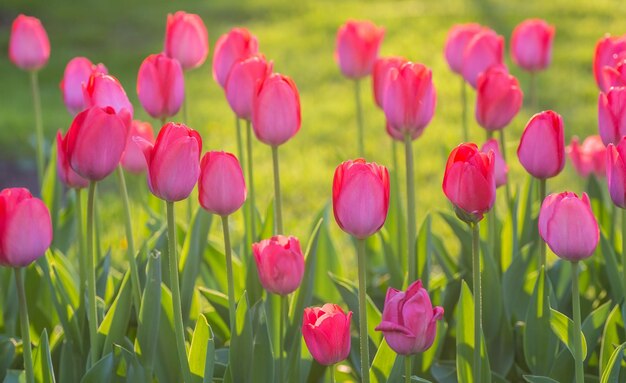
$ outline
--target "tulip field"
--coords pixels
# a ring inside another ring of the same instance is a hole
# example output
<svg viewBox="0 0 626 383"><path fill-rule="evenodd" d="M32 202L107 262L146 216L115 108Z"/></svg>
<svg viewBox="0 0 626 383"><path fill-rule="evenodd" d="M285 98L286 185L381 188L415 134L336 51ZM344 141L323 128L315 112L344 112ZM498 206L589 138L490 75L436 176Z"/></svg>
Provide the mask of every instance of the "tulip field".
<svg viewBox="0 0 626 383"><path fill-rule="evenodd" d="M167 382L292 383L338 382L541 383L626 382L626 9L614 0L529 2L446 0L440 2L402 1L285 2L277 0L182 2L27 2L10 0L0 5L0 77L5 91L0 106L0 382Z"/></svg>

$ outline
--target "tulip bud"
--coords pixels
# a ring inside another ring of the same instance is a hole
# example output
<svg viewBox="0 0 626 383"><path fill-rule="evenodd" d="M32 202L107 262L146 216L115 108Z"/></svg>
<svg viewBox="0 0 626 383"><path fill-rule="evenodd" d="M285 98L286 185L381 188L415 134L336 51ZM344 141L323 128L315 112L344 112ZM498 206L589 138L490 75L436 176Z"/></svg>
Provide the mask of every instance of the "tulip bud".
<svg viewBox="0 0 626 383"><path fill-rule="evenodd" d="M626 59L626 35L614 37L614 36L607 35L600 39L597 43L594 56L593 65L594 75L599 89L603 92L608 92L610 89L610 84L606 84L603 74L604 67L615 68L618 63Z"/></svg>
<svg viewBox="0 0 626 383"><path fill-rule="evenodd" d="M29 71L35 71L40 69L47 64L50 54L50 46L47 34L39 19L21 14L13 21L9 42L9 58L18 68Z"/></svg>
<svg viewBox="0 0 626 383"><path fill-rule="evenodd" d="M64 76L60 84L60 88L63 94L64 103L70 114L75 115L79 112L83 111L87 106L84 99L83 86L88 83L90 76L94 73L101 73L106 75L108 72L106 67L102 64L95 65L88 59L84 57L76 57L69 61L65 68Z"/></svg>
<svg viewBox="0 0 626 383"><path fill-rule="evenodd" d="M517 152L518 157L520 162L527 172L533 176L540 179L545 179L553 177L559 174L562 170L565 164L564 136L562 119L560 115L553 111L545 111L534 115L529 121L521 137Z"/></svg>
<svg viewBox="0 0 626 383"><path fill-rule="evenodd" d="M475 222L480 221L485 213L492 209L496 194L495 169L495 156L493 150L486 153L480 152L474 143L462 143L451 152L446 165L442 186L445 195L456 208L457 216L467 222Z"/></svg>
<svg viewBox="0 0 626 383"><path fill-rule="evenodd" d="M336 221L342 230L360 239L365 239L378 231L383 225L386 219L389 205L389 175L386 167L373 163L367 163L362 158L343 162L336 168L333 183L333 210Z"/></svg>
<svg viewBox="0 0 626 383"><path fill-rule="evenodd" d="M504 38L493 31L489 29L485 29L475 34L472 38L463 52L462 67L461 71L464 78L471 86L475 88L477 84L477 80L480 74L493 66L498 66L503 65Z"/></svg>
<svg viewBox="0 0 626 383"><path fill-rule="evenodd" d="M155 140L152 125L148 122L144 122L137 120L133 120L131 126L128 136L125 149L121 159L121 163L124 169L132 173L141 173L147 170L146 160L144 155L142 146L135 142L134 137L139 137L153 145Z"/></svg>
<svg viewBox="0 0 626 383"><path fill-rule="evenodd" d="M608 189L612 200L615 205L626 210L626 136L620 140L619 145L609 144L606 153L606 170Z"/></svg>
<svg viewBox="0 0 626 383"><path fill-rule="evenodd" d="M369 75L372 71L374 63L378 55L379 49L384 36L384 29L378 27L370 21L360 21L350 20L339 28L336 39L336 43L335 58L343 75L352 79L358 79Z"/></svg>
<svg viewBox="0 0 626 383"><path fill-rule="evenodd" d="M418 138L431 120L433 116L436 103L436 92L432 80L432 73L430 69L421 64L408 62L399 69L391 68L388 73L384 95L383 108L392 133L392 137L398 140L404 140L405 134L409 134L413 140Z"/></svg>
<svg viewBox="0 0 626 383"><path fill-rule="evenodd" d="M252 245L253 253L256 264L261 285L269 292L280 295L288 295L298 288L302 280L305 265L303 256L298 238L279 235L259 242Z"/></svg>
<svg viewBox="0 0 626 383"><path fill-rule="evenodd" d="M391 68L400 69L402 65L409 61L402 57L385 57L383 58L379 58L375 61L372 73L372 82L374 98L375 102L379 108L383 109L384 94L387 83L388 75Z"/></svg>
<svg viewBox="0 0 626 383"><path fill-rule="evenodd" d="M512 33L511 42L511 56L516 65L527 71L533 72L547 69L551 62L552 56L552 48L555 31L555 27L540 19L527 19L516 26Z"/></svg>
<svg viewBox="0 0 626 383"><path fill-rule="evenodd" d="M139 137L132 139L141 146L147 162L147 179L149 188L154 195L166 201L171 202L179 201L187 198L192 191L199 177L199 164L202 142L200 135L194 130L182 124L168 123L161 128L154 145Z"/></svg>
<svg viewBox="0 0 626 383"><path fill-rule="evenodd" d="M493 150L495 163L494 166L494 172L496 187L497 188L507 183L507 176L509 168L504 159L499 148L498 140L492 138L486 141L482 147L481 152L489 154L488 153Z"/></svg>
<svg viewBox="0 0 626 383"><path fill-rule="evenodd" d="M0 265L11 267L24 267L45 254L52 241L52 227L50 215L48 209L41 199L32 197L31 193L25 188L8 188L0 191Z"/></svg>
<svg viewBox="0 0 626 383"><path fill-rule="evenodd" d="M449 67L454 72L458 74L462 74L463 58L463 54L467 46L473 37L484 29L481 25L474 23L469 23L467 24L458 24L453 26L448 33L444 50L444 54Z"/></svg>
<svg viewBox="0 0 626 383"><path fill-rule="evenodd" d="M233 65L225 85L225 94L228 102L231 108L238 117L249 121L252 117L254 100L255 95L258 88L272 72L272 62L267 62L265 58L262 54L258 54L232 64Z"/></svg>
<svg viewBox="0 0 626 383"><path fill-rule="evenodd" d="M205 154L200 163L200 174L198 182L200 204L203 208L211 213L222 216L226 216L231 214L238 210L245 203L247 192L243 173L239 161L233 154L225 152L212 151Z"/></svg>
<svg viewBox="0 0 626 383"><path fill-rule="evenodd" d="M443 319L444 309L438 306L433 308L428 292L422 287L422 283L418 280L410 285L405 292L392 288L388 288L383 310L381 323L376 327L376 331L382 331L385 339L388 344L398 355L412 355L426 351L432 346L436 335L437 321Z"/></svg>
<svg viewBox="0 0 626 383"><path fill-rule="evenodd" d="M123 87L115 77L99 73L92 73L87 83L83 87L83 92L86 108L97 106L103 108L112 107L116 113L123 117L127 128L131 124L134 112L133 107L129 100ZM123 109L126 111L122 113Z"/></svg>
<svg viewBox="0 0 626 383"><path fill-rule="evenodd" d="M184 100L184 78L182 69L178 61L170 58L161 53L148 56L142 63L138 72L137 85L137 92L139 100L141 104L148 114L154 118L161 119L176 115L181 107Z"/></svg>
<svg viewBox="0 0 626 383"><path fill-rule="evenodd" d="M329 366L337 363L346 359L350 352L351 341L350 324L352 314L351 310L346 314L339 305L327 303L320 307L312 307L304 309L302 329L302 334L308 349L312 356L319 364Z"/></svg>
<svg viewBox="0 0 626 383"><path fill-rule="evenodd" d="M602 75L602 80L607 91L614 87L626 87L626 60L622 60L614 67L604 66L601 71Z"/></svg>
<svg viewBox="0 0 626 383"><path fill-rule="evenodd" d="M626 87L621 87L617 88L613 88L606 93L600 93L598 101L598 117L599 133L605 145L612 143L617 144L626 133Z"/></svg>
<svg viewBox="0 0 626 383"><path fill-rule="evenodd" d="M607 150L599 135L594 135L586 138L583 142L582 146L580 145L577 137L573 137L570 145L566 148L566 152L569 156L572 163L575 169L581 177L587 177L592 173L599 177L603 177L606 172L606 152Z"/></svg>
<svg viewBox="0 0 626 383"><path fill-rule="evenodd" d="M258 39L245 28L233 28L228 33L221 36L217 41L214 52L213 61L213 79L218 82L221 87L225 88L229 75L234 64L251 56L258 52Z"/></svg>
<svg viewBox="0 0 626 383"><path fill-rule="evenodd" d="M554 253L561 258L571 261L579 261L590 257L596 249L599 239L599 228L592 211L589 199L585 192L580 199L574 192L564 192L557 194L550 194L543 201L539 215L539 232L542 238Z"/></svg>
<svg viewBox="0 0 626 383"><path fill-rule="evenodd" d="M299 93L294 82L289 77L276 73L268 76L257 91L253 106L252 123L255 134L258 139L267 145L276 146L283 144L297 133L301 126L301 114Z"/></svg>
<svg viewBox="0 0 626 383"><path fill-rule="evenodd" d="M184 70L192 69L198 67L204 63L209 52L208 35L206 28L201 18L196 14L192 14L181 11L177 11L174 15L168 13L164 49L164 53L169 57L178 60Z"/></svg>
<svg viewBox="0 0 626 383"><path fill-rule="evenodd" d="M68 187L78 189L88 187L89 181L82 177L71 168L66 152L63 145L63 139L61 131L58 131L56 139L57 149L57 173L62 182Z"/></svg>
<svg viewBox="0 0 626 383"><path fill-rule="evenodd" d="M475 114L477 122L485 129L489 131L493 131L502 129L508 125L517 114L521 108L523 100L523 93L516 78L508 73L504 66L493 66L481 74L478 79L477 86L477 94Z"/></svg>

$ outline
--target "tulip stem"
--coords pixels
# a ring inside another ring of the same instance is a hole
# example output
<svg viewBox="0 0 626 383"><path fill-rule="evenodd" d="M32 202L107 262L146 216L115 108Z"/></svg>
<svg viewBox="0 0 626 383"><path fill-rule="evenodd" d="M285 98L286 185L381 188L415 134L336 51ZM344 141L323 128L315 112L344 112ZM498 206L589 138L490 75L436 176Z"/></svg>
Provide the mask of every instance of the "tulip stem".
<svg viewBox="0 0 626 383"><path fill-rule="evenodd" d="M469 140L468 124L467 117L468 112L467 103L467 86L465 81L463 77L461 77L461 92L462 114L462 124L463 138L463 142L468 142Z"/></svg>
<svg viewBox="0 0 626 383"><path fill-rule="evenodd" d="M174 212L174 202L167 201L168 240L169 249L168 253L169 261L169 269L170 287L172 295L174 323L174 327L176 339L177 352L183 376L183 380L188 383L192 382L191 375L188 363L186 351L182 313L179 281L178 274L178 266Z"/></svg>
<svg viewBox="0 0 626 383"><path fill-rule="evenodd" d="M358 150L358 154L360 158L364 158L365 155L364 150L364 134L363 129L364 131L363 113L360 93L360 80L356 79L355 82L355 96L357 120L357 134Z"/></svg>
<svg viewBox="0 0 626 383"><path fill-rule="evenodd" d="M248 172L249 207L250 221L250 235L251 239L250 243L256 241L256 215L255 198L254 179L253 175L252 136L252 129L251 124L248 119L246 122L247 127L246 132L246 139L247 151L246 155ZM249 245L246 249L250 249Z"/></svg>
<svg viewBox="0 0 626 383"><path fill-rule="evenodd" d="M87 217L87 252L86 256L87 262L86 266L88 274L87 282L88 304L88 316L90 340L90 352L91 350L90 366L93 366L99 359L97 331L98 333L98 320L96 296L96 280L95 259L96 255L94 249L94 214L96 185L96 181L90 181L88 194Z"/></svg>
<svg viewBox="0 0 626 383"><path fill-rule="evenodd" d="M410 383L411 379L412 371L412 355L406 355L405 358L405 381L406 383Z"/></svg>
<svg viewBox="0 0 626 383"><path fill-rule="evenodd" d="M331 364L333 365L329 366L330 374L330 383L335 383L335 364Z"/></svg>
<svg viewBox="0 0 626 383"><path fill-rule="evenodd" d="M399 178L399 172L400 170L398 162L398 145L396 139L391 139L392 145L392 159L394 172L394 176L391 180L392 184L391 187L394 194L393 198L399 203L400 199ZM397 236L397 255L400 260L404 259L403 242L402 230L401 229L403 226L403 219L402 214L396 214Z"/></svg>
<svg viewBox="0 0 626 383"><path fill-rule="evenodd" d="M501 152L504 163L506 163L506 157L507 159L506 150L506 143L504 129L500 129L500 142ZM509 184L507 179L507 181L505 184L506 197L507 201L507 205L511 206L509 205L512 203L511 198L511 193Z"/></svg>
<svg viewBox="0 0 626 383"><path fill-rule="evenodd" d="M409 272L409 283L417 279L416 238L416 217L415 196L414 173L414 166L412 140L411 134L407 132L404 136L406 169L407 197L407 211L408 222L407 226L408 234L408 245L407 249Z"/></svg>
<svg viewBox="0 0 626 383"><path fill-rule="evenodd" d="M231 335L231 339L236 330L236 316L235 297L233 276L232 255L232 251L230 239L229 226L228 222L229 220L229 215L221 216L221 218L223 231L226 261L228 291L229 313L229 318Z"/></svg>
<svg viewBox="0 0 626 383"><path fill-rule="evenodd" d="M626 209L622 209L622 267L624 287L624 296L626 296ZM617 210L614 204L611 205L613 205L615 210Z"/></svg>
<svg viewBox="0 0 626 383"><path fill-rule="evenodd" d="M39 184L40 188L42 187L45 167L44 158L44 138L42 116L38 77L38 71L31 71L30 74L32 95L33 99L35 118L36 149L36 162Z"/></svg>
<svg viewBox="0 0 626 383"><path fill-rule="evenodd" d="M545 242L540 236L538 232L538 237L540 249L540 254L538 268L539 273L543 267L544 269L546 265L546 254L547 250ZM539 179L539 201L540 207L546 195L546 179Z"/></svg>
<svg viewBox="0 0 626 383"><path fill-rule="evenodd" d="M282 204L280 186L279 165L278 150L278 146L272 146L273 171L274 175L275 202L275 224L276 234L279 235L283 233L282 210Z"/></svg>
<svg viewBox="0 0 626 383"><path fill-rule="evenodd" d="M575 371L576 383L584 383L584 375L582 351L581 328L581 319L579 295L578 270L578 262L574 261L572 264L572 299L574 323L574 329L573 333L574 337L574 347Z"/></svg>
<svg viewBox="0 0 626 383"><path fill-rule="evenodd" d="M480 248L480 236L479 223L477 222L471 224L473 235L472 247L473 275L473 287L475 303L474 318L474 382L481 382L481 347L482 325L482 302L481 283Z"/></svg>
<svg viewBox="0 0 626 383"><path fill-rule="evenodd" d="M279 331L279 347L278 370L278 381L283 383L284 379L284 362L283 358L284 350L284 333L285 325L287 317L288 301L288 295L281 295L280 300L280 308Z"/></svg>
<svg viewBox="0 0 626 383"><path fill-rule="evenodd" d="M34 376L30 334L30 329L27 304L22 272L24 271L19 268L14 268L16 285L17 289L19 306L23 352L24 365L27 383L34 383Z"/></svg>
<svg viewBox="0 0 626 383"><path fill-rule="evenodd" d="M80 296L80 301L82 304L85 296L85 286L87 278L87 273L85 263L86 252L85 245L83 227L82 191L78 188L74 189L76 198L76 223L79 250L78 255L80 286L79 290Z"/></svg>
<svg viewBox="0 0 626 383"><path fill-rule="evenodd" d="M531 73L530 71L530 82L529 91L530 105L534 113L536 112L538 108L537 101L537 77L536 72L532 71Z"/></svg>
<svg viewBox="0 0 626 383"><path fill-rule="evenodd" d="M237 115L235 115L236 127L237 148L238 152L238 156L239 160L243 162L244 160L244 151L243 146L242 131L241 122Z"/></svg>
<svg viewBox="0 0 626 383"><path fill-rule="evenodd" d="M365 239L356 238L357 248L359 295L359 328L360 350L361 372L361 383L369 383L369 346L367 321L366 300L366 254Z"/></svg>

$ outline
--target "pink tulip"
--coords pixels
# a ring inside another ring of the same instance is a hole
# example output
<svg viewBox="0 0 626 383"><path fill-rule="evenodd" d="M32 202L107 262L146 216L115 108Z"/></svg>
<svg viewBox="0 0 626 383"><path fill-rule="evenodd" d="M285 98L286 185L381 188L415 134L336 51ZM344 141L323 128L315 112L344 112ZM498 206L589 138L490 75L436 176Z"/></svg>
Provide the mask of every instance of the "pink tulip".
<svg viewBox="0 0 626 383"><path fill-rule="evenodd" d="M336 168L333 183L333 211L336 220L341 229L359 239L365 239L378 231L383 225L386 219L389 205L389 175L386 167L373 163L367 163L362 158L343 162Z"/></svg>
<svg viewBox="0 0 626 383"><path fill-rule="evenodd" d="M484 214L490 210L494 205L496 193L495 170L495 155L493 151L482 153L474 143L463 143L455 148L450 154L446 166L442 185L444 193L456 208L457 215L466 222L475 222L481 220Z"/></svg>
<svg viewBox="0 0 626 383"><path fill-rule="evenodd" d="M237 211L245 203L247 192L243 173L239 161L233 154L225 152L212 151L205 154L200 163L200 173L198 183L199 192L198 195L200 204L203 208L211 213L223 216L229 215Z"/></svg>
<svg viewBox="0 0 626 383"><path fill-rule="evenodd" d="M90 181L82 177L71 168L68 157L64 149L62 133L58 130L56 139L57 149L57 173L62 182L68 187L78 189L87 187Z"/></svg>
<svg viewBox="0 0 626 383"><path fill-rule="evenodd" d="M83 92L86 108L97 106L102 108L111 107L119 114L124 114L126 126L129 127L132 121L134 111L133 107L128 98L124 89L120 83L115 77L101 73L92 73L88 81L83 87ZM126 113L121 112L125 109Z"/></svg>
<svg viewBox="0 0 626 383"><path fill-rule="evenodd" d="M504 38L493 31L489 29L484 29L473 36L463 52L462 67L461 72L463 77L472 87L476 87L478 78L481 73L493 66L499 66L503 64Z"/></svg>
<svg viewBox="0 0 626 383"><path fill-rule="evenodd" d="M265 58L262 54L257 54L233 64L225 86L225 92L227 100L231 108L238 117L250 121L252 116L255 95L258 88L272 72L273 65L271 61L267 62Z"/></svg>
<svg viewBox="0 0 626 383"><path fill-rule="evenodd" d="M376 331L382 331L387 343L398 355L414 355L428 350L432 345L436 336L437 322L443 318L444 310L441 306L433 307L427 291L422 286L422 282L418 280L410 285L405 292L392 288L388 288L383 310L381 323L376 327Z"/></svg>
<svg viewBox="0 0 626 383"><path fill-rule="evenodd" d="M454 72L458 74L462 74L463 58L463 54L467 46L473 37L484 29L481 25L474 23L469 23L467 24L458 24L453 26L448 33L444 50L445 57L449 67Z"/></svg>
<svg viewBox="0 0 626 383"><path fill-rule="evenodd" d="M582 146L580 145L577 137L573 137L570 145L566 148L566 152L569 156L572 163L575 169L581 177L587 177L592 173L599 177L605 176L606 170L606 148L599 135L593 135L587 137L583 142Z"/></svg>
<svg viewBox="0 0 626 383"><path fill-rule="evenodd" d="M555 254L561 258L571 261L579 261L590 257L596 249L599 239L599 229L590 204L587 194L583 192L582 199L570 191L557 194L551 194L546 197L542 204L539 215L539 232L541 236Z"/></svg>
<svg viewBox="0 0 626 383"><path fill-rule="evenodd" d="M147 163L147 179L149 188L154 195L168 202L180 201L188 197L192 191L198 179L200 170L199 163L202 146L202 139L196 131L182 124L168 123L161 128L154 145L142 138L136 136L133 140L142 147Z"/></svg>
<svg viewBox="0 0 626 383"><path fill-rule="evenodd" d="M134 137L140 137L152 144L153 144L155 140L152 126L149 122L145 122L137 120L133 120L131 126L128 136L125 149L121 159L121 163L124 169L132 173L141 173L147 170L146 160L142 148L134 139Z"/></svg>
<svg viewBox="0 0 626 383"><path fill-rule="evenodd" d="M39 19L21 14L13 21L9 42L9 58L18 68L29 71L35 71L40 69L47 64L50 54L50 46L47 34Z"/></svg>
<svg viewBox="0 0 626 383"><path fill-rule="evenodd" d="M612 143L617 144L626 133L626 87L613 88L606 93L600 93L598 101L598 117L599 133L605 145Z"/></svg>
<svg viewBox="0 0 626 383"><path fill-rule="evenodd" d="M553 111L544 111L533 116L527 124L520 140L517 153L520 162L527 172L533 176L540 179L545 179L553 177L559 174L562 170L565 164L565 157L563 123L561 116L557 113Z"/></svg>
<svg viewBox="0 0 626 383"><path fill-rule="evenodd" d="M365 20L363 21L350 20L339 28L336 39L336 43L335 58L339 65L340 69L344 76L353 79L363 78L371 73L381 45L384 35L384 29L378 27L370 21Z"/></svg>
<svg viewBox="0 0 626 383"><path fill-rule="evenodd" d="M8 188L0 191L0 265L10 267L25 267L35 260L43 256L50 245L52 240L52 227L50 215L48 209L42 200L33 197L26 188Z"/></svg>
<svg viewBox="0 0 626 383"><path fill-rule="evenodd" d="M298 288L302 280L305 265L303 256L298 238L279 235L259 242L252 245L253 253L256 264L261 285L269 292L280 295L288 295Z"/></svg>
<svg viewBox="0 0 626 383"><path fill-rule="evenodd" d="M540 19L527 19L516 26L512 33L511 42L511 56L516 65L527 71L533 72L547 69L551 62L552 56L552 47L554 38L555 30L554 26L550 25L545 21Z"/></svg>
<svg viewBox="0 0 626 383"><path fill-rule="evenodd" d="M478 77L477 86L477 94L475 114L477 122L485 129L489 131L493 131L502 129L508 125L517 114L521 108L523 101L523 93L516 78L508 73L504 66L493 66L484 72Z"/></svg>
<svg viewBox="0 0 626 383"><path fill-rule="evenodd" d="M120 116L112 107L101 108L97 107L91 107L76 115L65 137L60 144L59 150L64 152L60 156L64 156L72 169L82 177L92 181L98 181L103 179L115 170L119 163L126 144L128 131L124 122L126 118L123 110Z"/></svg>
<svg viewBox="0 0 626 383"><path fill-rule="evenodd" d="M218 82L221 87L225 88L229 75L234 64L251 56L258 52L258 39L245 28L233 28L228 33L221 36L217 41L214 52L213 63L213 79Z"/></svg>
<svg viewBox="0 0 626 383"><path fill-rule="evenodd" d="M608 92L610 88L610 85L606 83L603 75L604 67L615 68L618 63L626 59L626 35L614 37L614 36L607 35L600 39L597 43L594 56L593 65L594 75L599 88L603 92Z"/></svg>
<svg viewBox="0 0 626 383"><path fill-rule="evenodd" d="M183 71L178 61L161 53L148 56L142 63L138 72L137 85L137 92L139 100L141 104L148 114L154 118L161 119L176 115L180 109L184 100L185 92Z"/></svg>
<svg viewBox="0 0 626 383"><path fill-rule="evenodd" d="M393 56L391 57L384 57L376 59L372 73L372 82L374 98L375 102L379 108L383 109L384 94L387 84L388 76L390 69L394 68L399 70L403 64L409 61L402 57Z"/></svg>
<svg viewBox="0 0 626 383"><path fill-rule="evenodd" d="M204 63L209 52L208 33L206 28L201 18L196 14L192 14L181 11L179 11L174 14L168 14L167 20L164 53L169 57L178 60L184 70L192 69L198 67Z"/></svg>
<svg viewBox="0 0 626 383"><path fill-rule="evenodd" d="M60 88L63 94L64 103L70 114L75 115L85 109L86 105L83 90L83 86L88 83L90 76L94 73L101 73L106 75L108 72L106 67L102 64L95 65L88 59L84 57L76 57L69 61L65 68L64 76L60 84Z"/></svg>
<svg viewBox="0 0 626 383"><path fill-rule="evenodd" d="M418 138L433 117L436 103L436 92L432 80L432 73L430 69L421 64L408 62L397 69L392 67L388 72L384 96L383 108L390 127L392 131L392 137L398 140L404 140L404 135L409 134L413 140Z"/></svg>
<svg viewBox="0 0 626 383"><path fill-rule="evenodd" d="M256 137L265 144L273 146L278 146L284 143L294 136L299 130L301 126L301 115L299 94L295 84L292 79L279 73L275 73L268 76L262 84L260 85L253 102L252 124Z"/></svg>
<svg viewBox="0 0 626 383"><path fill-rule="evenodd" d="M622 60L614 67L604 66L601 73L604 86L607 91L614 87L626 87L626 60Z"/></svg>
<svg viewBox="0 0 626 383"><path fill-rule="evenodd" d="M607 181L609 193L614 204L622 209L626 209L626 137L623 137L617 145L611 144L610 143L606 151L606 169Z"/></svg>
<svg viewBox="0 0 626 383"><path fill-rule="evenodd" d="M496 187L497 188L506 184L507 182L507 177L509 168L504 159L499 148L498 140L492 138L486 141L483 145L481 149L482 152L487 154L491 151L493 151L495 164L494 165L494 172Z"/></svg>
<svg viewBox="0 0 626 383"><path fill-rule="evenodd" d="M351 340L350 327L350 323L352 315L351 311L346 314L339 305L327 303L320 307L315 307L305 308L304 312L302 328L302 334L309 351L313 357L319 364L330 366L346 359L350 352Z"/></svg>

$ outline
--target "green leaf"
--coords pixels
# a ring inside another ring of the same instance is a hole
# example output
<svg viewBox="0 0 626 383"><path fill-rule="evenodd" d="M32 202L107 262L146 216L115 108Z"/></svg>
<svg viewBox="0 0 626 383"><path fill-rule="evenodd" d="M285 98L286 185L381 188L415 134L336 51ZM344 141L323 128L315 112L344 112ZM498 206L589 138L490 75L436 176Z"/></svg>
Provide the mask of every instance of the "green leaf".
<svg viewBox="0 0 626 383"><path fill-rule="evenodd" d="M149 255L146 276L146 281L140 310L135 348L141 362L147 371L153 371L155 357L161 316L161 257L159 251L154 251Z"/></svg>
<svg viewBox="0 0 626 383"><path fill-rule="evenodd" d="M11 366L13 359L15 355L15 345L11 339L0 336L0 381L4 381L5 376L9 367Z"/></svg>
<svg viewBox="0 0 626 383"><path fill-rule="evenodd" d="M259 301L252 307L253 315L253 332L254 336L253 345L253 350L252 369L254 376L253 382L274 382L275 380L273 347L271 341L265 307L263 301ZM299 354L299 352L292 351L287 354Z"/></svg>
<svg viewBox="0 0 626 383"><path fill-rule="evenodd" d="M59 232L62 189L63 187L59 181L58 183L57 170L57 152L56 145L52 145L49 162L46 167L41 188L41 193L42 199L49 210L54 234ZM53 238L53 247L57 248L56 242L62 239L55 235Z"/></svg>
<svg viewBox="0 0 626 383"><path fill-rule="evenodd" d="M127 271L124 278L116 299L104 318L98 330L101 354L105 355L112 351L113 345L121 343L126 333L131 313L131 305L132 301L130 276L129 271Z"/></svg>
<svg viewBox="0 0 626 383"><path fill-rule="evenodd" d="M430 276L430 260L432 251L431 230L431 223L432 219L430 214L427 214L420 228L418 233L416 246L417 248L417 274L422 281L425 288L428 289Z"/></svg>
<svg viewBox="0 0 626 383"><path fill-rule="evenodd" d="M206 247L208 235L212 221L212 215L207 213L204 209L198 208L194 215L181 250L179 267L182 271L181 278L181 303L183 318L184 319L189 317L189 313L202 258Z"/></svg>
<svg viewBox="0 0 626 383"><path fill-rule="evenodd" d="M214 290L204 288L200 286L198 290L203 297L207 299L213 311L204 313L215 335L219 335L223 340L230 339L229 317L228 297L221 292Z"/></svg>
<svg viewBox="0 0 626 383"><path fill-rule="evenodd" d="M626 342L617 347L611 355L609 359L606 367L602 375L600 383L620 383L619 377L620 379L621 364L623 360L624 356L624 350L626 347Z"/></svg>
<svg viewBox="0 0 626 383"><path fill-rule="evenodd" d="M253 360L253 341L252 324L248 300L246 291L244 292L238 303L236 311L236 333L232 334L230 347L229 360L229 369L234 383L246 383L252 381L252 370L249 362Z"/></svg>
<svg viewBox="0 0 626 383"><path fill-rule="evenodd" d="M55 381L54 371L50 353L50 349L48 341L48 337L46 329L44 329L41 335L39 345L33 352L33 365L35 380L39 383L54 383Z"/></svg>
<svg viewBox="0 0 626 383"><path fill-rule="evenodd" d="M81 383L105 383L114 382L116 377L115 368L115 360L113 352L110 352L100 359L82 378Z"/></svg>
<svg viewBox="0 0 626 383"><path fill-rule="evenodd" d="M529 245L522 248L519 254L513 260L509 267L505 272L502 279L503 297L506 316L512 322L525 320L526 314L528 310L528 306L534 287L534 283L529 283L531 280L530 275L535 268L534 255L534 247Z"/></svg>
<svg viewBox="0 0 626 383"><path fill-rule="evenodd" d="M189 364L192 375L193 382L202 382L206 381L211 382L213 377L213 368L215 348L214 338L206 317L201 314L197 321L192 340L191 347L189 351Z"/></svg>
<svg viewBox="0 0 626 383"><path fill-rule="evenodd" d="M601 251L604 261L604 268L609 281L610 289L609 293L614 302L619 302L624 298L623 283L622 279L616 259L617 259L614 249L605 235L601 232L600 239Z"/></svg>
<svg viewBox="0 0 626 383"><path fill-rule="evenodd" d="M379 345L371 366L369 372L370 381L373 383L383 383L397 381L402 377L400 376L392 376L391 373L395 364L403 361L403 358L399 358L395 352L388 345L385 339L383 338Z"/></svg>
<svg viewBox="0 0 626 383"><path fill-rule="evenodd" d="M487 341L500 336L500 325L504 314L502 285L500 281L500 274L492 254L492 249L487 244L483 242L481 247L483 256L482 284L483 302L483 312L490 314L483 316L484 334Z"/></svg>
<svg viewBox="0 0 626 383"><path fill-rule="evenodd" d="M523 375L523 377L526 382L533 383L560 383L548 377L544 376L527 375Z"/></svg>
<svg viewBox="0 0 626 383"><path fill-rule="evenodd" d="M161 309L157 353L157 358L158 362L154 366L154 371L157 376L157 380L161 382L183 382L181 371L176 354L176 341L174 329L174 323L172 295L168 288L162 282L161 287Z"/></svg>
<svg viewBox="0 0 626 383"><path fill-rule="evenodd" d="M384 252L385 264L389 273L389 286L402 286L404 281L403 272L400 264L398 261L393 249L393 239L390 238L388 233L383 227L379 233L381 241L383 245Z"/></svg>
<svg viewBox="0 0 626 383"><path fill-rule="evenodd" d="M575 356L574 344L572 344L574 337L574 324L572 320L565 315L556 310L551 309L550 325L554 333L565 345L573 356ZM587 354L587 345L584 334L581 335L583 362L586 358Z"/></svg>
<svg viewBox="0 0 626 383"><path fill-rule="evenodd" d="M609 362L614 350L615 345L621 344L620 339L623 339L624 333L624 325L619 305L616 305L611 311L606 321L602 337L599 364L599 368L600 376L604 376L606 371L610 369Z"/></svg>
<svg viewBox="0 0 626 383"><path fill-rule="evenodd" d="M473 296L467 284L463 280L456 316L456 356L457 378L460 383L469 383L473 382L473 354L475 345L474 338L474 314L475 310ZM481 383L487 383L491 382L491 371L485 343L484 337L481 333L481 342L480 346L481 352Z"/></svg>

